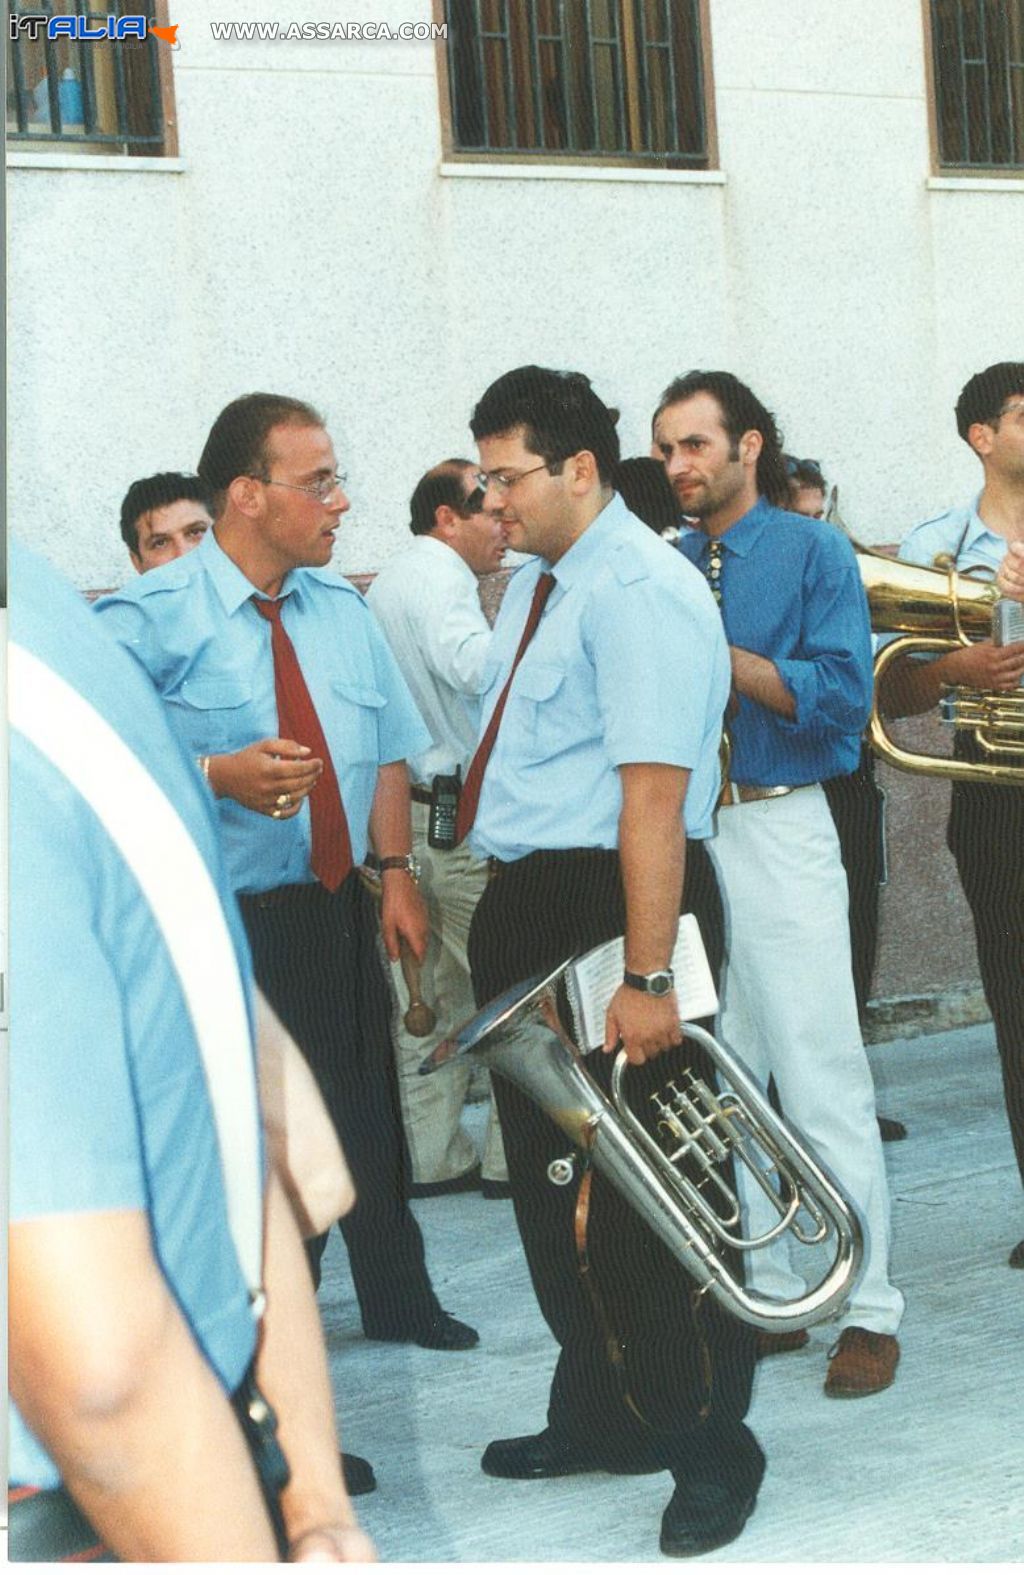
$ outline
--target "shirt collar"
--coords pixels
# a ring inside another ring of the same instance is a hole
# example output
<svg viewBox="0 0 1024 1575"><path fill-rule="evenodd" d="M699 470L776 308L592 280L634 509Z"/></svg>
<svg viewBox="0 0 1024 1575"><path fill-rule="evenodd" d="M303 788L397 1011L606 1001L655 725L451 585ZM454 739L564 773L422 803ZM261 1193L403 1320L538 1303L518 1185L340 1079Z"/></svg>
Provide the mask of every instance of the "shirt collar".
<svg viewBox="0 0 1024 1575"><path fill-rule="evenodd" d="M969 507L965 533L961 550L963 553L982 542L987 546L994 546L1000 555L1005 548L1006 538L991 530L984 524L978 512L981 495L980 491Z"/></svg>
<svg viewBox="0 0 1024 1575"><path fill-rule="evenodd" d="M475 586L479 580L477 575L459 553L445 542L428 534L421 534L414 538L412 550L418 554L434 560L452 573L460 574Z"/></svg>
<svg viewBox="0 0 1024 1575"><path fill-rule="evenodd" d="M729 527L718 539L730 551L741 557L747 556L754 548L770 519L773 506L763 497L759 497L754 506ZM707 537L708 544L712 538Z"/></svg>
<svg viewBox="0 0 1024 1575"><path fill-rule="evenodd" d="M545 571L552 573L561 589L567 590L586 575L595 556L599 554L608 538L624 523L632 517L620 495L616 493L562 557L553 565L544 560L540 560Z"/></svg>
<svg viewBox="0 0 1024 1575"><path fill-rule="evenodd" d="M196 551L205 554L205 569L215 588L225 610L229 615L254 597L263 598L263 595L219 545L212 529L205 536ZM279 596L283 597L301 588L301 579L294 569L285 576Z"/></svg>

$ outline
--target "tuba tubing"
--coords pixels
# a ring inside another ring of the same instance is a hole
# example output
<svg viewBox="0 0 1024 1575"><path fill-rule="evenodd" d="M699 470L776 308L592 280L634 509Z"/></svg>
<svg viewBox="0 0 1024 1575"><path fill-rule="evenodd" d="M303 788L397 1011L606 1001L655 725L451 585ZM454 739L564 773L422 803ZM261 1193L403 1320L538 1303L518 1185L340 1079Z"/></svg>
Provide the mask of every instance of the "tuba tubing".
<svg viewBox="0 0 1024 1575"><path fill-rule="evenodd" d="M747 1166L758 1186L775 1196L780 1219L770 1231L753 1242L741 1234L739 1200L724 1178L707 1177L725 1201L725 1215L718 1214L688 1176L679 1171L634 1115L624 1092L630 1066L624 1052L618 1052L612 1074L612 1100L607 1099L585 1067L584 1057L556 1016L555 987L573 958L546 976L527 980L481 1010L453 1039L441 1042L419 1069L428 1074L456 1055L474 1054L487 1068L509 1079L555 1122L599 1173L605 1176L693 1278L700 1294L707 1293L740 1320L764 1331L800 1330L831 1317L845 1305L860 1268L863 1249L862 1227L854 1208L793 1129L780 1120L740 1061L697 1024L681 1023L682 1036L700 1043L729 1087L713 1098L714 1113L701 1112L698 1123L713 1148ZM802 1297L784 1303L749 1291L733 1273L723 1255L723 1247L755 1251L787 1232L803 1245L831 1241L831 1264ZM521 1031L533 1022L550 1030L542 1039ZM778 1194L769 1178L778 1172Z"/></svg>

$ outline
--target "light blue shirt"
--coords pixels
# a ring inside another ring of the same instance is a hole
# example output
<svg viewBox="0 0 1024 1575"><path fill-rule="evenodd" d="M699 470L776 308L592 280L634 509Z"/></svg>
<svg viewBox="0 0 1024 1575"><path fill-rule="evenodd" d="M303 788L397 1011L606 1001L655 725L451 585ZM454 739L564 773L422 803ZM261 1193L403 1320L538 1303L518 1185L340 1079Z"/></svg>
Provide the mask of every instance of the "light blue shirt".
<svg viewBox="0 0 1024 1575"><path fill-rule="evenodd" d="M202 1352L228 1392L238 1385L253 1354L256 1330L227 1219L220 1151L201 1056L171 954L131 869L70 781L18 731L11 731L11 1219L124 1210L145 1211L162 1273ZM215 816L200 777L173 737L162 706L145 676L90 614L81 598L41 559L11 543L12 637L76 689L122 737L177 809L220 890L247 991L252 981L248 946L223 869ZM59 1470L14 1409L11 1420L10 1475L13 1482L48 1487L60 1482Z"/></svg>
<svg viewBox="0 0 1024 1575"><path fill-rule="evenodd" d="M488 664L481 730L485 728L509 673L540 573L550 571L556 579L539 625L514 678L483 784L471 841L474 852L512 861L540 849L617 848L622 795L618 766L635 763L661 763L688 769L692 773L683 811L687 834L698 839L710 835L712 811L720 786L718 751L730 679L729 658L715 604L704 579L632 515L618 494L554 566L537 558L514 573L501 604Z"/></svg>
<svg viewBox="0 0 1024 1575"><path fill-rule="evenodd" d="M774 507L763 498L722 535L722 616L729 643L772 660L795 703L795 718L789 719L741 694L738 714L727 723L732 746L730 777L739 784L765 786L800 786L852 772L860 761L860 736L870 714L873 673L868 605L853 547L837 527ZM675 544L680 553L703 568L708 559L709 539L703 531L687 529Z"/></svg>
<svg viewBox="0 0 1024 1575"><path fill-rule="evenodd" d="M270 626L251 603L260 593L221 548L211 530L193 552L144 575L95 606L110 631L142 662L164 700L174 729L191 756L236 752L254 741L279 736ZM403 760L429 746L430 739L378 625L356 589L330 570L299 569L286 575L280 595L285 599L282 623L293 644L337 773L356 864L366 856L370 813L380 764ZM308 798L297 816L278 821L225 797L217 801L229 871L237 892L249 893L315 880L310 866L311 824Z"/></svg>
<svg viewBox="0 0 1024 1575"><path fill-rule="evenodd" d="M937 555L941 553L956 555L956 568L959 573L983 571L994 577L1008 548L1007 539L985 527L977 511L980 495L970 504L956 507L913 528L899 546L898 558L905 562L931 568Z"/></svg>

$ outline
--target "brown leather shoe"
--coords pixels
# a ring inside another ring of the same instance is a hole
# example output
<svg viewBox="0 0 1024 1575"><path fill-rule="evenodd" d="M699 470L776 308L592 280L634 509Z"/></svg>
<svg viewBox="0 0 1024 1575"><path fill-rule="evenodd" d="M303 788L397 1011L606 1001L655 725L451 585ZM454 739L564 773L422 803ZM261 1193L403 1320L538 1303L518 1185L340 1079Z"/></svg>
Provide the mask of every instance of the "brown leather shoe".
<svg viewBox="0 0 1024 1575"><path fill-rule="evenodd" d="M858 1398L879 1392L893 1383L900 1354L899 1344L895 1336L869 1331L854 1325L843 1330L838 1341L829 1353L831 1359L824 1387L827 1396L835 1398Z"/></svg>
<svg viewBox="0 0 1024 1575"><path fill-rule="evenodd" d="M806 1347L809 1342L809 1336L806 1330L800 1329L789 1331L771 1332L759 1330L756 1336L756 1354L759 1359L795 1351Z"/></svg>

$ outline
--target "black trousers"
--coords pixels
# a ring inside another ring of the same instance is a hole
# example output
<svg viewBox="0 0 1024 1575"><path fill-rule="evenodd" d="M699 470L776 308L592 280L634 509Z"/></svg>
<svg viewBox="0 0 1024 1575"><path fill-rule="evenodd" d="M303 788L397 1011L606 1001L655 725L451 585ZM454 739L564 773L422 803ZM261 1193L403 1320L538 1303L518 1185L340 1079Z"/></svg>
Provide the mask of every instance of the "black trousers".
<svg viewBox="0 0 1024 1575"><path fill-rule="evenodd" d="M1017 1165L1024 1184L1024 788L954 783L947 838L971 912L983 987L995 1029L1007 1111ZM956 753L962 758L977 755L970 744L958 739Z"/></svg>
<svg viewBox="0 0 1024 1575"><path fill-rule="evenodd" d="M822 785L836 828L849 891L849 915L853 977L859 1019L863 1028L878 946L880 885L884 872L884 851L883 792L876 782L874 757L868 745L862 743L860 763L854 773L824 781Z"/></svg>
<svg viewBox="0 0 1024 1575"><path fill-rule="evenodd" d="M239 899L252 950L257 983L307 1058L341 1141L357 1192L357 1203L339 1223L347 1247L365 1333L372 1337L407 1337L425 1329L441 1309L427 1274L421 1232L408 1206L406 1190L410 1167L402 1123L390 1031L390 1002L377 943L377 921L372 899L353 872L334 895L318 885L288 889L282 901L263 906L259 897ZM327 1235L307 1244L315 1280Z"/></svg>
<svg viewBox="0 0 1024 1575"><path fill-rule="evenodd" d="M708 1469L735 1479L738 1491L757 1489L764 1457L742 1419L749 1407L754 1359L754 1333L718 1307L708 1295L695 1302L693 1281L608 1182L594 1172L588 1226L589 1273L601 1310L580 1274L573 1228L580 1184L556 1187L547 1179L547 1165L570 1148L565 1134L537 1105L498 1074L493 1081L505 1139L516 1216L538 1302L560 1349L550 1397L548 1424L568 1438L598 1446L612 1460L656 1460L682 1476ZM475 994L481 1004L515 983L625 931L625 907L617 852L598 850L539 853L505 867L486 889L472 922L469 951ZM701 844L688 845L685 908L697 914L715 973L722 954L722 911L713 869ZM644 1105L642 1087L655 1087L693 1059L689 1047L668 1052L629 1076L642 1086L634 1108ZM607 1091L612 1058L597 1051L590 1059L590 1068ZM608 1325L625 1359L621 1366L608 1359ZM644 1420L636 1419L626 1392Z"/></svg>

